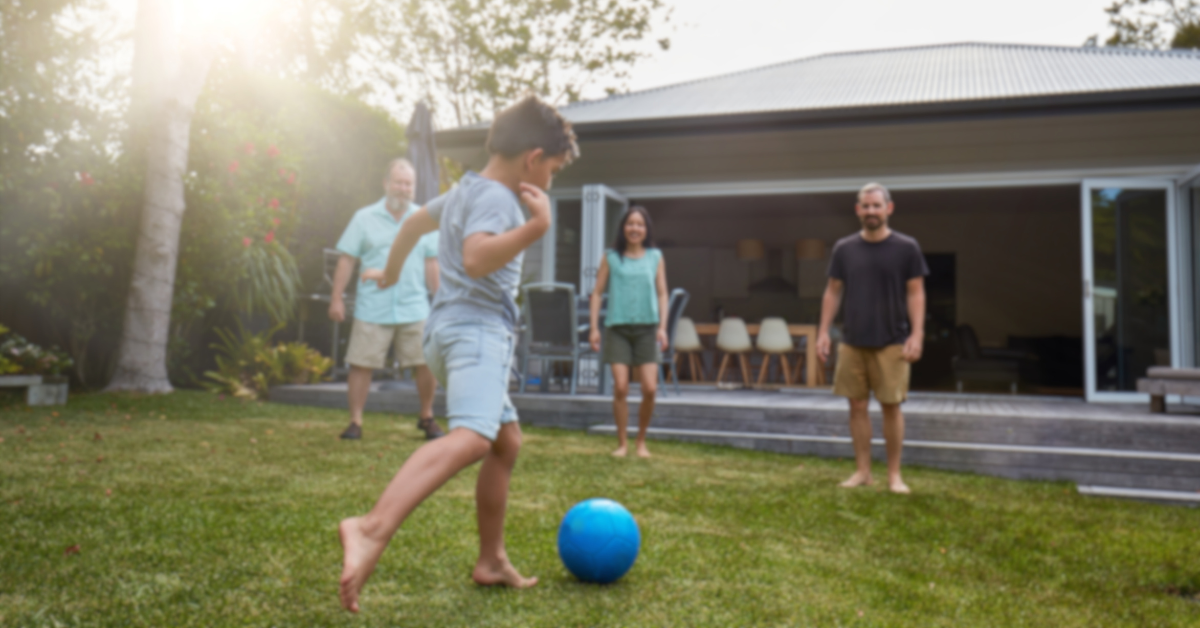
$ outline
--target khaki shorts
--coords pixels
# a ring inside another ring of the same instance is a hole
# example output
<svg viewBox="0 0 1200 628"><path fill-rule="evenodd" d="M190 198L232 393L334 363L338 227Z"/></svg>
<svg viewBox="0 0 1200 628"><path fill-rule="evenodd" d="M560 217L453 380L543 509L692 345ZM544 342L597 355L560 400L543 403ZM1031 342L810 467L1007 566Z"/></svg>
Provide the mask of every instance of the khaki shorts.
<svg viewBox="0 0 1200 628"><path fill-rule="evenodd" d="M420 366L426 364L423 349L424 321L394 325L382 325L354 319L346 359L347 363L358 367L376 369L384 368L389 347L394 345L396 358L401 369Z"/></svg>
<svg viewBox="0 0 1200 628"><path fill-rule="evenodd" d="M854 400L868 400L872 391L881 404L898 404L906 400L910 379L911 364L903 359L903 345L891 345L880 348L860 348L841 343L839 347L834 379L834 394Z"/></svg>

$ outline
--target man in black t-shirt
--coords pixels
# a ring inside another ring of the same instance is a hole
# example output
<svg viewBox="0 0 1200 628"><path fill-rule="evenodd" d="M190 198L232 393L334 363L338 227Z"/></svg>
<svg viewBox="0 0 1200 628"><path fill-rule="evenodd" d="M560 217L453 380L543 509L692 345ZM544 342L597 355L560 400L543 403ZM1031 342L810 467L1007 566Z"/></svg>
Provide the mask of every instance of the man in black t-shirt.
<svg viewBox="0 0 1200 628"><path fill-rule="evenodd" d="M863 230L838 241L832 252L828 274L829 280L823 298L817 349L821 362L827 361L831 350L830 327L843 301L846 305L834 381L834 394L847 397L850 405L850 428L858 469L841 486L851 488L872 483L870 450L872 428L867 408L872 391L882 407L888 469L888 487L894 493L910 493L899 472L905 422L899 405L907 398L911 363L921 358L925 307L924 278L929 272L917 240L889 229L888 219L895 209L887 189L878 183L869 183L859 192L856 212Z"/></svg>

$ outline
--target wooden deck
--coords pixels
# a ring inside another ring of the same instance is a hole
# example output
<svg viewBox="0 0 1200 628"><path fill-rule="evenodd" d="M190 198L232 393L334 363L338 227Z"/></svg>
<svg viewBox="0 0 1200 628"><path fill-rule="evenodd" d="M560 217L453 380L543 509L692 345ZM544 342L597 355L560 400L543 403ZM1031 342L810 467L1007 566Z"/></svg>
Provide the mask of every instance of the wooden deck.
<svg viewBox="0 0 1200 628"><path fill-rule="evenodd" d="M1089 404L1077 399L1027 396L916 393L903 405L906 417L905 463L1019 479L1073 480L1085 492L1150 490L1192 499L1200 492L1200 408L1173 407L1170 414L1151 414L1146 404ZM782 391L720 390L710 387L685 387L681 395L660 395L651 434L655 438L701 442L795 454L852 458L845 400L822 390L788 389ZM523 423L612 434L610 397L596 395L511 394ZM330 407L345 407L345 384L278 387L270 392L273 401ZM415 390L401 383L373 391L367 405L370 410L413 412L418 405ZM876 436L882 436L878 404L871 404ZM874 456L882 459L882 439L876 438Z"/></svg>

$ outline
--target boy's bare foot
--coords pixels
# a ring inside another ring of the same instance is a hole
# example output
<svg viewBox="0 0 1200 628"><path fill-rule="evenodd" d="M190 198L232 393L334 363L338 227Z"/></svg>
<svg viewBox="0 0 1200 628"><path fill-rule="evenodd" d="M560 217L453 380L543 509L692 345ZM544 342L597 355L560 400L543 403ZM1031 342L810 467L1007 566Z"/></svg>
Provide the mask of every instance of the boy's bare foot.
<svg viewBox="0 0 1200 628"><path fill-rule="evenodd" d="M617 449L613 451L611 455L615 457L625 457L627 454L627 445L620 445Z"/></svg>
<svg viewBox="0 0 1200 628"><path fill-rule="evenodd" d="M538 577L526 578L519 573L506 558L500 561L486 561L481 558L473 570L472 579L478 584L484 586L506 586L520 589L532 587L538 583Z"/></svg>
<svg viewBox="0 0 1200 628"><path fill-rule="evenodd" d="M344 519L339 525L339 538L344 551L343 571L339 584L339 595L342 606L347 610L355 613L359 612L358 598L362 588L373 571L386 543L380 543L369 538L361 530L361 517Z"/></svg>
<svg viewBox="0 0 1200 628"><path fill-rule="evenodd" d="M856 471L852 476L838 485L844 488L853 488L873 484L873 481L870 475L859 471Z"/></svg>
<svg viewBox="0 0 1200 628"><path fill-rule="evenodd" d="M894 493L901 494L910 494L911 492L910 488L902 481L900 477L889 478L889 490Z"/></svg>
<svg viewBox="0 0 1200 628"><path fill-rule="evenodd" d="M637 449L636 453L638 457L645 458L650 458L651 455L645 443L640 443L637 445Z"/></svg>

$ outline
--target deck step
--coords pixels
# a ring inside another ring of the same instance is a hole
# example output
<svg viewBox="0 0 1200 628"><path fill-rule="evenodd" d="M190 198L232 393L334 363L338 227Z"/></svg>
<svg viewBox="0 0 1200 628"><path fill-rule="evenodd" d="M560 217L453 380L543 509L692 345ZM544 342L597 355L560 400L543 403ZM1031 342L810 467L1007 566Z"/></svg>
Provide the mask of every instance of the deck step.
<svg viewBox="0 0 1200 628"><path fill-rule="evenodd" d="M1161 490L1133 489L1118 487L1078 485L1076 490L1083 495L1096 496L1117 497L1156 501L1200 503L1200 492L1167 491Z"/></svg>

